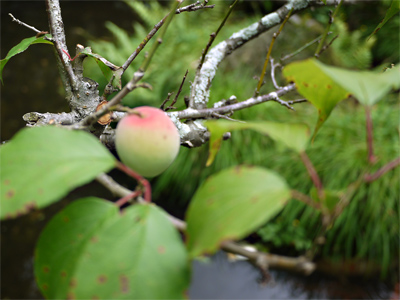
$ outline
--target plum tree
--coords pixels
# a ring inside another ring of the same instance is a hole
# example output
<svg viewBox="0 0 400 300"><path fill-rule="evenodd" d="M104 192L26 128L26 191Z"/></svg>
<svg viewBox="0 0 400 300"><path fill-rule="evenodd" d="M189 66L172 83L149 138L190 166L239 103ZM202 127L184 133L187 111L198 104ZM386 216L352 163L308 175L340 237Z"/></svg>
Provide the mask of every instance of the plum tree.
<svg viewBox="0 0 400 300"><path fill-rule="evenodd" d="M180 139L178 131L176 127L169 117L160 109L146 106L142 106L134 109L118 123L116 134L116 150L122 162L130 168L145 177L153 177L158 175L170 166L178 154L180 145Z"/></svg>

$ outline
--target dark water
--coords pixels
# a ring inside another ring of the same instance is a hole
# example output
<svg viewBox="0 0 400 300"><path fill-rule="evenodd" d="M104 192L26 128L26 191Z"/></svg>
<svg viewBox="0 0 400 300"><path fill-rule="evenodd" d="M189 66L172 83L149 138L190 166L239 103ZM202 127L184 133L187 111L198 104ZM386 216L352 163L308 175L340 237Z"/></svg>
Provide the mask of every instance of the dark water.
<svg viewBox="0 0 400 300"><path fill-rule="evenodd" d="M193 262L193 278L189 293L192 299L389 299L393 287L379 281L341 280L317 273L307 277L281 271L271 271L272 279L265 287L259 283L260 274L256 268L244 261L230 263L223 253L219 253L207 263L197 261ZM49 45L34 45L25 52L10 60L5 68L3 79L5 84L1 87L1 141L9 139L20 129L25 126L21 116L29 111L48 112L57 112L68 111L62 96L62 88L57 69L53 66L56 61ZM72 192L64 199L39 212L34 212L20 218L1 222L1 299L38 299L42 298L35 284L33 276L33 253L36 241L41 231L52 215L74 200L86 196L97 196L112 199L107 190L97 183L91 183ZM82 33L84 29L95 37L110 37L104 26L104 20L111 20L119 26L130 30L134 18L125 4L117 1L62 1L62 9L67 36L67 44L71 52L77 42L84 45L86 38ZM47 30L47 18L44 1L2 1L0 2L1 12L1 58L4 58L10 49L24 38L34 36L33 32L12 22L7 13L12 13L15 17L41 30Z"/></svg>

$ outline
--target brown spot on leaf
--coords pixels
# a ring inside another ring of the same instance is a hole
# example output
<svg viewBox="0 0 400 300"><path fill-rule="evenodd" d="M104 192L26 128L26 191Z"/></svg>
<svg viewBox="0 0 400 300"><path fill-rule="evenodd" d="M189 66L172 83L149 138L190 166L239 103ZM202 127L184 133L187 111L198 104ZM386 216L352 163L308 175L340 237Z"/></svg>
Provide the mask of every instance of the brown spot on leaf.
<svg viewBox="0 0 400 300"><path fill-rule="evenodd" d="M100 299L99 296L95 295L94 295L90 298L94 300Z"/></svg>
<svg viewBox="0 0 400 300"><path fill-rule="evenodd" d="M120 289L121 293L125 294L128 293L129 289L129 284L128 277L125 275L120 275L119 278L120 285Z"/></svg>
<svg viewBox="0 0 400 300"><path fill-rule="evenodd" d="M50 270L48 266L44 266L42 269L44 273L49 273Z"/></svg>
<svg viewBox="0 0 400 300"><path fill-rule="evenodd" d="M157 250L159 252L157 253L164 254L166 250L164 246L159 246Z"/></svg>
<svg viewBox="0 0 400 300"><path fill-rule="evenodd" d="M91 242L93 243L97 243L98 241L98 237L94 236L91 238Z"/></svg>
<svg viewBox="0 0 400 300"><path fill-rule="evenodd" d="M221 143L221 139L218 139L212 143L212 149L217 150L219 149Z"/></svg>
<svg viewBox="0 0 400 300"><path fill-rule="evenodd" d="M68 223L70 220L68 216L64 216L62 220L66 223Z"/></svg>
<svg viewBox="0 0 400 300"><path fill-rule="evenodd" d="M308 87L310 85L308 83L304 82L302 83L304 87Z"/></svg>
<svg viewBox="0 0 400 300"><path fill-rule="evenodd" d="M42 188L39 188L38 190L38 194L41 195L43 195L44 191Z"/></svg>
<svg viewBox="0 0 400 300"><path fill-rule="evenodd" d="M67 294L67 298L68 300L72 300L76 299L75 293L74 295L72 292L70 292Z"/></svg>
<svg viewBox="0 0 400 300"><path fill-rule="evenodd" d="M107 281L107 277L105 275L101 275L97 278L97 282L100 284L103 284Z"/></svg>
<svg viewBox="0 0 400 300"><path fill-rule="evenodd" d="M72 289L73 288L77 286L77 282L75 278L71 278L70 283L69 281L69 285Z"/></svg>
<svg viewBox="0 0 400 300"><path fill-rule="evenodd" d="M42 289L44 290L48 290L48 286L45 282L45 284L42 284Z"/></svg>
<svg viewBox="0 0 400 300"><path fill-rule="evenodd" d="M28 213L29 211L34 209L36 206L36 205L35 201L31 201L33 202L29 202L24 205L25 208Z"/></svg>
<svg viewBox="0 0 400 300"><path fill-rule="evenodd" d="M256 196L253 196L250 200L251 204L252 202L253 204L258 202L259 200L260 199Z"/></svg>
<svg viewBox="0 0 400 300"><path fill-rule="evenodd" d="M65 278L67 275L66 271L61 271L61 277Z"/></svg>
<svg viewBox="0 0 400 300"><path fill-rule="evenodd" d="M15 190L11 189L7 191L6 194L6 198L8 199L12 198L15 194Z"/></svg>
<svg viewBox="0 0 400 300"><path fill-rule="evenodd" d="M206 202L207 204L208 205L212 205L215 201L215 199L213 198L209 198L209 200L208 198Z"/></svg>
<svg viewBox="0 0 400 300"><path fill-rule="evenodd" d="M136 218L135 216L134 222L140 223L139 222L141 221L141 217L137 216Z"/></svg>
<svg viewBox="0 0 400 300"><path fill-rule="evenodd" d="M4 185L9 185L10 184L10 180L9 179L5 179L4 181Z"/></svg>
<svg viewBox="0 0 400 300"><path fill-rule="evenodd" d="M327 86L327 89L331 89L332 87L329 83Z"/></svg>
<svg viewBox="0 0 400 300"><path fill-rule="evenodd" d="M315 84L312 86L315 88L317 88L317 85Z"/></svg>

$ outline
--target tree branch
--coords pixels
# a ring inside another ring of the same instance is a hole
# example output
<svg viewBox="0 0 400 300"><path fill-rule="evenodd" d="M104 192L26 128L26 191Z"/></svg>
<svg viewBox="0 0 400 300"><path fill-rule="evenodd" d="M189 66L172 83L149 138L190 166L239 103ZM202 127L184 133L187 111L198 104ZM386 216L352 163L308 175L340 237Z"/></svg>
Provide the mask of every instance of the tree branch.
<svg viewBox="0 0 400 300"><path fill-rule="evenodd" d="M67 94L67 98L72 98L71 93L78 90L78 84L71 64L67 56L63 53L63 49L68 52L66 42L64 28L59 0L46 0L50 31L51 35L52 35L56 53L57 62L62 81Z"/></svg>
<svg viewBox="0 0 400 300"><path fill-rule="evenodd" d="M322 5L323 3L319 1L299 0L290 0L289 3L283 6L276 11L265 16L258 22L254 23L247 27L231 35L231 37L212 48L206 57L201 69L196 75L192 84L189 102L189 108L198 109L204 109L207 105L212 81L215 75L219 65L223 59L235 50L247 42L257 37L262 33L279 24L283 21L288 12L293 8L293 13L304 9L312 4L318 5ZM331 5L336 3L338 1L332 0L327 0L327 4Z"/></svg>

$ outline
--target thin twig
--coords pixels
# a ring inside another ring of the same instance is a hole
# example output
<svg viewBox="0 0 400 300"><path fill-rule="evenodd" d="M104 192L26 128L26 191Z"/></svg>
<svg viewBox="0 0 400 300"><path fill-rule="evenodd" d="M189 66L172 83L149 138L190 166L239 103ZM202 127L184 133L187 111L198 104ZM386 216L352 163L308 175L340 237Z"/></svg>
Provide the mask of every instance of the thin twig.
<svg viewBox="0 0 400 300"><path fill-rule="evenodd" d="M211 117L213 113L221 114L221 115L240 110L269 101L273 100L277 97L284 95L296 89L293 83L283 87L279 90L267 94L254 97L235 103L229 105L218 107L209 108L201 109L195 109L189 108L181 111L173 112L168 112L169 115L179 119L186 119L190 118L193 119L202 118L206 118ZM291 100L295 103L298 100ZM302 98L299 102L304 102Z"/></svg>
<svg viewBox="0 0 400 300"><path fill-rule="evenodd" d="M172 96L173 92L171 92L167 94L167 98L164 100L160 106L160 109L166 111L165 105L169 100L170 102L170 97Z"/></svg>
<svg viewBox="0 0 400 300"><path fill-rule="evenodd" d="M10 13L9 12L9 16L11 16L12 20L13 21L17 23L22 26L24 26L32 30L37 33L41 33L42 31L39 30L34 27L27 24L17 19Z"/></svg>
<svg viewBox="0 0 400 300"><path fill-rule="evenodd" d="M147 56L139 68L140 71L145 72L147 69L149 65L152 58L157 50L159 46L163 41L163 38L169 25L175 15L176 14L173 14L169 13L166 17L164 26L162 28L157 39L153 44L151 49L149 51ZM175 11L180 5L183 1L184 0L174 0L171 11Z"/></svg>
<svg viewBox="0 0 400 300"><path fill-rule="evenodd" d="M111 177L105 173L101 173L96 177L96 181L100 183L110 191L111 191L113 195L121 197L123 197L132 193L132 191L124 187L118 183Z"/></svg>
<svg viewBox="0 0 400 300"><path fill-rule="evenodd" d="M183 12L191 12L205 8L213 8L216 6L214 5L206 5L206 3L201 4L201 2L199 1L196 2L181 8L178 8L175 13L178 14L182 13Z"/></svg>
<svg viewBox="0 0 400 300"><path fill-rule="evenodd" d="M291 105L299 103L308 102L308 100L306 99L297 99L295 100L290 100L286 102L290 105Z"/></svg>
<svg viewBox="0 0 400 300"><path fill-rule="evenodd" d="M393 169L399 165L400 165L400 157L393 160L382 167L379 170L372 174L366 174L364 178L365 181L369 183L375 181L386 173Z"/></svg>
<svg viewBox="0 0 400 300"><path fill-rule="evenodd" d="M269 93L272 94L272 99L270 99L279 103L283 106L287 107L289 109L294 110L294 108L287 102L279 98L277 94L275 92L275 94L273 93Z"/></svg>
<svg viewBox="0 0 400 300"><path fill-rule="evenodd" d="M225 119L230 121L242 123L246 123L246 122L239 120L233 119L227 116L223 115L213 112L212 115L213 116L219 118Z"/></svg>
<svg viewBox="0 0 400 300"><path fill-rule="evenodd" d="M269 47L262 71L260 77L255 93L255 95L258 95L261 87L263 84L264 77L265 75L269 60L272 50L274 43L277 37L278 37L284 26L290 17L292 13L294 10L294 8L292 7L281 24L277 32L274 33Z"/></svg>
<svg viewBox="0 0 400 300"><path fill-rule="evenodd" d="M336 35L336 36L332 38L332 39L328 44L323 46L319 53L319 55L320 55L329 48L332 44L339 36L340 35Z"/></svg>
<svg viewBox="0 0 400 300"><path fill-rule="evenodd" d="M202 58L201 56L200 62L197 68L197 70L200 70L201 69L205 59L205 57L209 50L216 37L222 28L225 24L225 23L232 11L238 1L239 0L235 0L233 4L231 5L230 6L227 13L219 26L216 32L213 32L210 36L210 38L205 48L202 53Z"/></svg>
<svg viewBox="0 0 400 300"><path fill-rule="evenodd" d="M323 36L323 34L309 42L301 47L295 51L289 54L284 56L285 57L280 58L280 62L282 62L291 58L303 51L305 49L317 42L319 42ZM332 33L330 32L328 32L328 35Z"/></svg>
<svg viewBox="0 0 400 300"><path fill-rule="evenodd" d="M167 111L170 108L172 108L175 103L176 103L181 92L185 81L187 77L188 73L188 69L187 69L183 78L181 84L175 97L174 98L174 99L171 104L169 108L168 106Z"/></svg>
<svg viewBox="0 0 400 300"><path fill-rule="evenodd" d="M164 24L164 23L166 19L169 15L169 12L163 19L159 21L147 35L144 39L138 46L135 50L129 57L122 66L123 70L125 71L133 61L146 45L150 40L158 31ZM175 14L179 14L183 12L190 12L205 8L212 8L216 5L212 5L198 4L200 3L198 0L197 2L181 8L178 8L175 12Z"/></svg>
<svg viewBox="0 0 400 300"><path fill-rule="evenodd" d="M174 93L168 93L168 95L166 99L163 102L160 107L161 110L167 111L172 109L176 109L177 108L173 106L177 101L179 96L181 92L185 81L188 74L188 70L187 69L183 78L177 93L173 100L169 106L165 108L165 104L169 101L171 96Z"/></svg>
<svg viewBox="0 0 400 300"><path fill-rule="evenodd" d="M329 21L325 30L323 34L322 38L319 43L315 53L314 55L317 59L320 56L322 48L323 48L324 44L331 26L332 25L337 14L343 2L343 0L340 0L339 4L336 7L334 13L333 11L333 15L331 11L330 12Z"/></svg>
<svg viewBox="0 0 400 300"><path fill-rule="evenodd" d="M271 56L270 60L271 66L271 77L273 84L276 89L280 89L281 88L277 83L275 76L275 71L276 67L280 67L283 66L279 63L275 64L274 61L274 60Z"/></svg>
<svg viewBox="0 0 400 300"><path fill-rule="evenodd" d="M325 198L322 182L314 166L306 153L304 151L300 153L300 155L301 159L307 170L310 177L313 182L313 183L317 190L318 196L321 200Z"/></svg>
<svg viewBox="0 0 400 300"><path fill-rule="evenodd" d="M316 266L313 262L306 258L302 256L298 257L290 257L259 252L260 251L250 251L239 245L233 242L226 242L221 245L221 247L223 250L228 252L241 255L247 257L251 261L257 266L265 270L267 267L273 268L277 268L300 272L307 275L311 274L315 270Z"/></svg>

